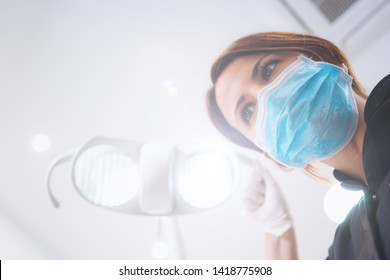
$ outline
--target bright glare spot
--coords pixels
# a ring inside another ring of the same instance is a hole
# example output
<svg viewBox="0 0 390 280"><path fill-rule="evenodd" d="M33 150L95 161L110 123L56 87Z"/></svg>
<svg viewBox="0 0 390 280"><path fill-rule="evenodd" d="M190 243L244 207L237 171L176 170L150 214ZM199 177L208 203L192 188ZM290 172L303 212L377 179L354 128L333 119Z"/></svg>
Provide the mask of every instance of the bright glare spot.
<svg viewBox="0 0 390 280"><path fill-rule="evenodd" d="M210 150L206 152L196 153L188 157L183 164L179 173L178 184L179 190L184 200L191 205L200 208L207 208L215 206L223 202L232 194L236 187L237 175L237 169L235 159L232 155L228 156L228 153L222 152L224 151Z"/></svg>
<svg viewBox="0 0 390 280"><path fill-rule="evenodd" d="M39 135L35 135L32 140L32 145L34 149L38 152L43 152L47 151L50 147L51 145L51 141L48 136L47 136L43 134L37 134Z"/></svg>
<svg viewBox="0 0 390 280"><path fill-rule="evenodd" d="M324 200L324 206L325 212L330 219L335 222L339 224L343 222L347 215L354 205L361 199L363 195L363 191L355 191L347 190L343 188L338 184L331 187L326 194Z"/></svg>
<svg viewBox="0 0 390 280"><path fill-rule="evenodd" d="M165 259L169 256L170 252L170 248L169 247L166 243L162 241L159 241L155 243L152 248L152 252L153 256L157 259Z"/></svg>
<svg viewBox="0 0 390 280"><path fill-rule="evenodd" d="M169 86L167 90L167 92L168 96L172 97L176 97L178 94L178 89L174 86Z"/></svg>
<svg viewBox="0 0 390 280"><path fill-rule="evenodd" d="M103 187L103 190L105 190L104 196L102 196L101 205L114 206L126 201L135 196L136 193L140 184L140 180L137 168L131 163L133 162L128 162L128 166L118 168L113 170L110 178L108 178Z"/></svg>

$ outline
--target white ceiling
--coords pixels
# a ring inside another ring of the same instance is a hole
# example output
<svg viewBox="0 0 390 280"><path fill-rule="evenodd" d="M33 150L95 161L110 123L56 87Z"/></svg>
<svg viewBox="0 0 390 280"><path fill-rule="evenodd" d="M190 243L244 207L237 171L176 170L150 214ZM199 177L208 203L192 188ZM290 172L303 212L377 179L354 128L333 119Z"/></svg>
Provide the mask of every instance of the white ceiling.
<svg viewBox="0 0 390 280"><path fill-rule="evenodd" d="M157 236L157 219L118 214L89 204L79 197L71 185L69 166L61 166L53 174L54 192L63 205L58 210L52 207L44 185L45 172L51 160L65 150L80 146L94 134L139 141L166 141L183 144L225 141L210 124L205 110L204 95L209 85L209 68L214 58L234 39L253 32L275 30L304 31L279 1L255 0L228 1L224 0L207 1L138 1L0 0L0 126L2 130L0 141L0 259L46 258L67 259L153 259L150 249ZM260 225L248 217L241 216L243 194L239 193L220 207L202 213L179 217L187 259L258 259L263 257L263 234ZM326 256L336 225L327 218L322 207L323 197L327 188L297 172L286 173L271 167L285 191L295 220L301 257L307 259L322 259ZM31 146L31 140L36 133L45 133L52 139L52 148L45 153L36 153ZM175 98L168 95L168 84L174 85L179 93ZM372 57L364 55L358 62L361 70ZM245 184L249 169L244 167L241 184ZM369 76L368 83L377 78Z"/></svg>

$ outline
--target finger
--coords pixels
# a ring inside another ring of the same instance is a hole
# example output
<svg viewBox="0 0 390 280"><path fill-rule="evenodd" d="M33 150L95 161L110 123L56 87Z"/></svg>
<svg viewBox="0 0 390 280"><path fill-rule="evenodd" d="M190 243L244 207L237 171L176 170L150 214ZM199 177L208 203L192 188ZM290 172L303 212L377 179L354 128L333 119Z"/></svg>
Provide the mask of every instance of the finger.
<svg viewBox="0 0 390 280"><path fill-rule="evenodd" d="M247 189L246 191L245 189L245 193L244 191L245 196L250 197L264 197L265 195L265 189L258 190L256 189Z"/></svg>
<svg viewBox="0 0 390 280"><path fill-rule="evenodd" d="M258 203L254 202L251 200L247 198L245 198L244 201L245 206L250 212L254 212L258 210L262 206L261 204L259 205Z"/></svg>
<svg viewBox="0 0 390 280"><path fill-rule="evenodd" d="M251 205L256 205L257 208L261 207L263 205L265 201L265 197L263 196L246 196L244 199L246 203L247 203Z"/></svg>
<svg viewBox="0 0 390 280"><path fill-rule="evenodd" d="M260 163L262 162L256 161L254 165L254 170L258 173L264 173L264 174L268 173L268 169L262 164Z"/></svg>
<svg viewBox="0 0 390 280"><path fill-rule="evenodd" d="M267 185L266 181L262 178L260 179L252 179L248 185L248 189L259 190L264 191L265 186Z"/></svg>
<svg viewBox="0 0 390 280"><path fill-rule="evenodd" d="M256 161L254 167L254 173L257 179L263 179L267 180L271 178L272 178L272 176L268 169L262 165L259 161Z"/></svg>

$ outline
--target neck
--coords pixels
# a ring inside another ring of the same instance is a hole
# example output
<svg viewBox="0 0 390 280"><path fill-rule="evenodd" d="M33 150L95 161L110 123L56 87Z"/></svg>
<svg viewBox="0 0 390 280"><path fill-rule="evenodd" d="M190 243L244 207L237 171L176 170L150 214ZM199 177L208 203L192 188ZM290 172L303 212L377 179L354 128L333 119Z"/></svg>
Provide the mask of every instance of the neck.
<svg viewBox="0 0 390 280"><path fill-rule="evenodd" d="M350 142L339 152L335 155L323 161L322 162L329 166L334 168L358 180L367 185L367 181L365 175L363 164L362 156L363 152L363 142L366 129L366 125L364 119L364 112L365 100L357 95L356 100L359 114L358 121L358 125L354 135Z"/></svg>

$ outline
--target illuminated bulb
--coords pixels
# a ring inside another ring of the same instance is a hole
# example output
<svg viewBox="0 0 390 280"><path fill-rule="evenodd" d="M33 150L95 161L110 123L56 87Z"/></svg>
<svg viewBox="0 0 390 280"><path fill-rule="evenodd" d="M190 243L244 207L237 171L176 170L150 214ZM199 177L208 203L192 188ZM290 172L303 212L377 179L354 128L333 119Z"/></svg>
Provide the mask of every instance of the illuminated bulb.
<svg viewBox="0 0 390 280"><path fill-rule="evenodd" d="M124 204L134 198L138 191L140 186L140 173L136 162L126 155L116 151L114 147L107 145L99 145L88 149L81 154L74 163L74 179L76 184L83 195L89 200L97 204L107 206L116 206Z"/></svg>
<svg viewBox="0 0 390 280"><path fill-rule="evenodd" d="M170 252L170 248L169 247L166 243L162 241L159 241L155 243L152 248L152 252L153 256L157 259L165 259L169 256Z"/></svg>
<svg viewBox="0 0 390 280"><path fill-rule="evenodd" d="M168 95L168 96L172 97L176 97L178 94L178 89L174 86L169 86L167 91Z"/></svg>
<svg viewBox="0 0 390 280"><path fill-rule="evenodd" d="M207 208L215 206L226 200L235 189L236 185L236 166L233 155L228 156L228 151L211 150L191 155L183 163L178 175L178 181L179 191L184 201L193 206L199 208Z"/></svg>
<svg viewBox="0 0 390 280"><path fill-rule="evenodd" d="M335 185L330 188L326 194L324 200L324 208L327 215L331 220L339 224L343 222L349 212L356 203L360 200L363 195L363 191L355 191L347 190L343 188L339 185Z"/></svg>
<svg viewBox="0 0 390 280"><path fill-rule="evenodd" d="M47 151L50 147L51 145L51 141L48 136L47 136L43 134L37 134L39 135L35 135L32 140L32 145L34 149L38 152L43 152Z"/></svg>

